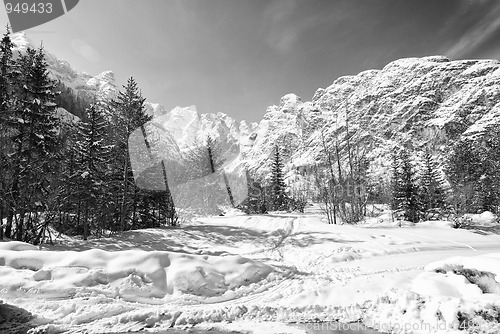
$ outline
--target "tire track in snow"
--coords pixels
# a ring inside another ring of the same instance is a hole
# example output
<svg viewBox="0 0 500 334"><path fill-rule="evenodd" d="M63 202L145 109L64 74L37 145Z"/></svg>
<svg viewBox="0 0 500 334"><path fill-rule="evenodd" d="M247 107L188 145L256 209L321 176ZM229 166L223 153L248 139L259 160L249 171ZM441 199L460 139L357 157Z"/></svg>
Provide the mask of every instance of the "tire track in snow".
<svg viewBox="0 0 500 334"><path fill-rule="evenodd" d="M297 272L296 268L286 268L289 270L282 272L282 276L277 284L272 285L272 282L266 283L255 289L260 291L241 296L234 296L233 298L218 300L195 300L191 299L190 302L194 302L199 303L194 305L187 305L183 307L189 310L197 310L205 308L210 305L219 307L234 306L241 306L251 304L260 303L273 298L284 290L292 286L295 282L294 276L296 276ZM279 262L285 265L283 255L280 248L285 245L287 240L296 232L296 222L300 217L296 216L290 221L285 229L281 229L280 238L276 241L272 242L270 246L247 254L264 254L269 252L271 256L274 252L278 252L280 256ZM289 217L276 217L275 219L291 218Z"/></svg>
<svg viewBox="0 0 500 334"><path fill-rule="evenodd" d="M264 254L268 253L271 255L276 251L280 256L280 258L283 262L283 256L279 249L285 242L295 231L295 221L300 217L294 217L288 224L288 226L284 229L282 228L275 231L279 234L278 240L271 239L266 247L244 253L240 253L240 255L245 255L245 256L249 255ZM273 217L273 220L287 218L291 218L289 217Z"/></svg>

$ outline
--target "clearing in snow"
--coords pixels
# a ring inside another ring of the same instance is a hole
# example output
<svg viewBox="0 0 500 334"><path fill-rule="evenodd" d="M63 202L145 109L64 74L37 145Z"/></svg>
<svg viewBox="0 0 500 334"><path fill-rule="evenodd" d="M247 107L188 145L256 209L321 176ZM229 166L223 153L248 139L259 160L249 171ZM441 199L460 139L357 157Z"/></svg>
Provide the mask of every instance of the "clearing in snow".
<svg viewBox="0 0 500 334"><path fill-rule="evenodd" d="M0 298L8 309L23 315L25 322L5 321L0 328L5 333L20 327L54 332L89 333L111 333L143 330L157 332L173 328L194 327L198 329L220 328L229 331L264 333L303 333L313 328L311 322L360 322L384 332L428 333L433 331L447 333L480 326L484 333L499 333L498 316L500 309L500 235L453 229L448 222L434 222L398 227L382 219L368 221L363 225L328 225L315 213L291 214L246 215L235 213L228 216L203 218L180 228L149 229L125 232L114 237L84 241L72 238L59 239L55 245L34 246L14 241L0 243Z"/></svg>

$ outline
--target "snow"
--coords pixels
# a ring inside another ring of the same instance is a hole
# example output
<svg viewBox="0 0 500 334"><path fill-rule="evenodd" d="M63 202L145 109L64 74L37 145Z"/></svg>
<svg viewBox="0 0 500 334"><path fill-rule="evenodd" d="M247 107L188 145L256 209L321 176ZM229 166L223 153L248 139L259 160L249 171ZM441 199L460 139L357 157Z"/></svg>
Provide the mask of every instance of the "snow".
<svg viewBox="0 0 500 334"><path fill-rule="evenodd" d="M478 214L466 214L463 216L470 218L470 219L473 224L482 225L495 225L499 223L495 223L498 217L494 214L492 212L486 211L485 212Z"/></svg>
<svg viewBox="0 0 500 334"><path fill-rule="evenodd" d="M273 271L270 266L238 256L227 256L223 258L169 252L133 250L111 252L95 249L80 252L68 251L60 252L23 249L17 243L12 250L3 250L0 256L0 261L3 265L0 272L0 289L7 291L25 292L36 291L40 294L55 294L70 297L83 288L87 293L96 292L109 296L139 296L145 298L164 298L177 292L205 296L223 295L227 291L264 280Z"/></svg>
<svg viewBox="0 0 500 334"><path fill-rule="evenodd" d="M493 314L500 306L500 236L450 228L449 222L428 222L417 224L390 225L387 211L378 218L384 224L328 225L313 206L306 214L273 213L268 215L246 215L233 209L228 216L200 218L179 228L150 229L125 232L109 238L84 240L66 237L56 240L55 245L34 246L14 241L0 243L0 299L6 303L26 310L35 315L31 322L33 327L60 331L98 333L147 329L157 332L173 327L217 328L242 332L255 327L255 333L305 333L304 327L286 324L316 321L361 321L374 328L401 333L419 333L415 328L430 326L439 333L452 333L464 321L481 323L486 333L495 333L497 324L482 313Z"/></svg>

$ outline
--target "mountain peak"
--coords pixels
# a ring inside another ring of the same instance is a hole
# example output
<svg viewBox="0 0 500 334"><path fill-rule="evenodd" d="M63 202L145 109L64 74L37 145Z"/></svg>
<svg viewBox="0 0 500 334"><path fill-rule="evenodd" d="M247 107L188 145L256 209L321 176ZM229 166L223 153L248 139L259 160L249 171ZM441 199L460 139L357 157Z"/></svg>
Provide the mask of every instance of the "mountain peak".
<svg viewBox="0 0 500 334"><path fill-rule="evenodd" d="M23 50L25 50L30 46L34 47L32 42L27 36L25 32L23 31L24 32L12 33L10 36L11 40L15 46L16 49Z"/></svg>
<svg viewBox="0 0 500 334"><path fill-rule="evenodd" d="M112 98L116 96L117 92L114 73L110 71L105 71L95 77L86 73L80 73L73 69L70 64L66 61L57 57L45 49L45 56L48 66L48 70L52 78L61 82L66 86L72 89L76 95L80 95L86 98L92 98L93 95L100 95L108 98ZM14 45L14 51L21 52L25 52L28 47L35 47L25 32L11 34L11 39Z"/></svg>
<svg viewBox="0 0 500 334"><path fill-rule="evenodd" d="M279 108L282 112L286 113L290 112L291 113L296 113L297 111L297 106L302 103L302 99L297 95L292 93L288 94L287 94L280 99L280 103Z"/></svg>

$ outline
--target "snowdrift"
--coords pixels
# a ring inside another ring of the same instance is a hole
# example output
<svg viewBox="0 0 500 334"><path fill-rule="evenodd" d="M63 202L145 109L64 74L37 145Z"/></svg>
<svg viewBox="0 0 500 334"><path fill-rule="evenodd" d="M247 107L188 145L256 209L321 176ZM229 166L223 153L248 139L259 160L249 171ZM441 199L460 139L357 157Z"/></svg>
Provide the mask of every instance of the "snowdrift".
<svg viewBox="0 0 500 334"><path fill-rule="evenodd" d="M132 250L111 252L96 249L80 252L70 251L58 252L37 250L32 246L17 242L0 243L0 291L8 293L28 292L62 297L71 296L79 292L96 292L111 297L133 297L161 298L177 293L181 293L202 296L218 296L229 290L259 282L267 277L274 270L270 266L239 256L227 256L223 257L192 255L172 252Z"/></svg>
<svg viewBox="0 0 500 334"><path fill-rule="evenodd" d="M475 299L483 294L489 294L500 302L500 252L472 257L453 257L445 260L433 262L424 268L428 273L421 274L416 281L423 285L420 294L431 293L432 287L441 286L441 288L436 290L442 295L466 299Z"/></svg>

